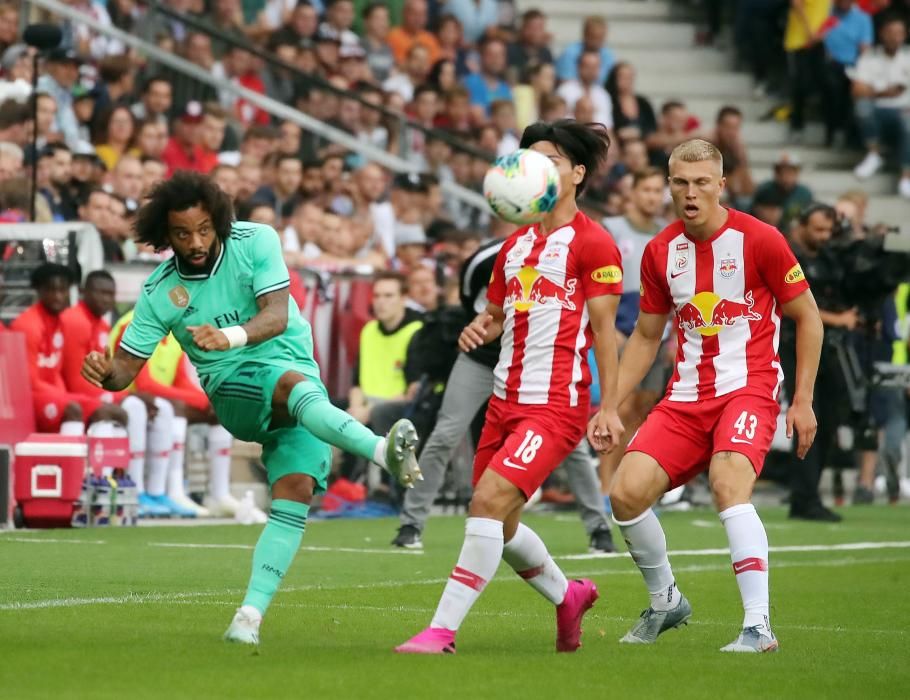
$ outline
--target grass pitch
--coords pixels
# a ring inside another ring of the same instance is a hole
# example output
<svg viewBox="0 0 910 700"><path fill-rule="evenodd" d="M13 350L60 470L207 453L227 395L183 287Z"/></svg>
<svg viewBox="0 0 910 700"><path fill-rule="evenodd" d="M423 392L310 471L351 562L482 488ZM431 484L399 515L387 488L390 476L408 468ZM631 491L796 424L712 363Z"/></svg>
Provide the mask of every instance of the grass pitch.
<svg viewBox="0 0 910 700"><path fill-rule="evenodd" d="M0 533L0 699L21 700L36 698L418 698L712 698L716 697L845 698L906 697L910 672L910 508L850 508L844 524L799 524L788 521L782 509L762 509L771 544L772 623L782 645L779 654L758 656L720 654L718 649L737 635L742 613L721 524L711 511L663 514L676 576L695 611L689 627L665 633L653 647L629 647L616 642L648 603L642 582L629 558L571 558L587 551L579 520L570 516L527 516L569 575L594 578L602 597L586 619L583 648L575 654L554 653L554 609L503 565L463 625L456 657L397 656L391 649L427 625L462 541L463 519L451 517L430 520L423 554L396 553L389 546L396 524L393 520L309 522L301 551L263 624L261 654L222 643L220 638L242 596L259 527L181 527Z"/></svg>

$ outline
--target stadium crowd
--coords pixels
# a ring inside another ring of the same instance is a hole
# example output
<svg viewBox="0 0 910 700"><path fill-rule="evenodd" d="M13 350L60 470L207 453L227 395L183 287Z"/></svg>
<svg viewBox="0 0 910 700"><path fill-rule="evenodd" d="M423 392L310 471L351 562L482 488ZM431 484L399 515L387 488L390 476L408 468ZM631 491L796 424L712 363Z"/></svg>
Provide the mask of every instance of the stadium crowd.
<svg viewBox="0 0 910 700"><path fill-rule="evenodd" d="M64 43L41 59L37 93L31 93L32 50L21 42L19 4L0 1L0 222L25 221L29 210L28 170L37 167L37 222L85 220L99 231L105 262L157 261L165 255L133 241L132 219L151 187L179 169L207 173L234 199L237 218L269 224L280 234L287 264L292 270L371 275L375 321L363 327L351 390L335 398L360 419L386 424L420 400L436 405L455 356L438 350L465 316L445 311L473 303L458 283L464 264L492 239L502 240L512 228L443 191L447 182L478 192L492 157L513 151L525 125L565 117L604 123L613 138L609 162L589 185L583 205L617 237L625 259L627 283L619 327L628 336L637 315L636 263L648 238L673 217L664 177L669 152L684 140L701 134L723 152L729 203L781 229L806 267L828 258L826 250L871 240L885 229L866 220L867 195L853 188L830 207L816 204L812 192L800 180L802 162L794 153L781 153L769 182L754 183L742 132L743 112L734 105L722 107L712 124L701 124L682 99L656 104L636 89L635 65L615 59L608 40L608 17L586 18L577 41L555 52L544 11L530 10L517 17L512 2L500 0L214 0L165 0L166 14L135 0L74 0L68 4L106 25L137 33L212 73L225 87L200 84L76 22L63 22ZM910 49L906 44L910 2L895 0L801 0L774 2L742 0L732 18L735 40L761 94L787 84L792 141L800 144L814 93L819 91L829 145L843 140L866 152L855 174L869 178L893 156L900 170L899 194L910 199ZM854 501L872 500L879 428L885 431L888 494L895 501L899 494L894 450L906 430L904 390L874 391L866 406L828 419L811 467L794 469L794 517L836 518L818 499L818 476L831 460L839 424L853 424L862 470ZM827 327L843 332L865 357L906 364L906 284L875 297L845 297L837 282L850 273L820 262L818 298ZM415 174L397 174L236 96L233 84L277 100L413 163ZM61 367L50 426L45 401L39 408L39 426L56 429L63 418L88 419L100 400ZM44 267L33 279L40 300L29 312L56 328L70 312L58 293L67 271ZM112 279L84 268L79 322L86 329L113 311ZM184 420L213 421L206 402L148 385L139 392L149 421L162 414L156 396L179 406ZM627 427L640 421L659 396L673 352L671 336L662 364L624 415ZM706 1L709 22L700 40L711 44L721 34L723 2ZM191 393L193 378L174 379L180 360L171 358L166 384ZM291 292L302 308L312 292L295 272ZM214 433L214 453L223 454L225 437ZM33 383L44 351L35 348ZM136 421L132 416L102 415L105 420ZM31 115L37 108L37 132L33 145ZM358 478L358 466L347 465L345 475Z"/></svg>

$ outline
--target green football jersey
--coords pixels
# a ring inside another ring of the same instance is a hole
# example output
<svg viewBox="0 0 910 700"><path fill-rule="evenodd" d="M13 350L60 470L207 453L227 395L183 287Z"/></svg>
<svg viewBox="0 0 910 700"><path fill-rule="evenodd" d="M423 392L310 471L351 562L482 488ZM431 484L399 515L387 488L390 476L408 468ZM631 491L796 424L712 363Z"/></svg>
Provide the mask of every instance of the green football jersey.
<svg viewBox="0 0 910 700"><path fill-rule="evenodd" d="M312 328L301 316L294 300L289 298L288 325L283 333L266 341L224 351L204 351L197 347L186 327L210 324L217 328L244 324L259 312L256 299L261 295L289 287L289 273L283 258L279 235L270 226L247 222L235 222L210 272L202 273L185 269L175 257L159 266L146 281L135 308L134 317L120 343L124 350L140 358L149 358L161 339L172 332L198 371L203 388L210 397L240 363L251 361L285 366L290 362L306 375L319 379L319 369L313 357Z"/></svg>

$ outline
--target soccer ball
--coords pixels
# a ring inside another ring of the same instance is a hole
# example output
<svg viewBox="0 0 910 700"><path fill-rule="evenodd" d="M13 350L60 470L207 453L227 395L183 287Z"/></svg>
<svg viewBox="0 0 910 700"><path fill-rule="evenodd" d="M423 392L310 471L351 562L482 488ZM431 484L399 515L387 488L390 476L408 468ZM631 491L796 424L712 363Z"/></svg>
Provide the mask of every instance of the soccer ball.
<svg viewBox="0 0 910 700"><path fill-rule="evenodd" d="M501 218L513 223L523 225L539 222L554 208L559 195L559 174L556 167L549 158L535 151L524 149L519 149L513 153L499 158L487 172L483 182L484 195L494 213Z"/></svg>

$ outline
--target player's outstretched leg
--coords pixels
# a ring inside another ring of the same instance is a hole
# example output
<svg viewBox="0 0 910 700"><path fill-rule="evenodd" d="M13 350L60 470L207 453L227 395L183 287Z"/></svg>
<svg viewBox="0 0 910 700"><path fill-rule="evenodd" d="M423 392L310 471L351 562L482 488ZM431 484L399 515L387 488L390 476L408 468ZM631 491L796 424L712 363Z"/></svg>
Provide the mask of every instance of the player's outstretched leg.
<svg viewBox="0 0 910 700"><path fill-rule="evenodd" d="M740 592L744 610L743 628L737 640L720 649L727 652L766 652L777 651L779 644L770 627L769 606L768 541L763 524L752 504L740 504L724 509L719 516L726 530L730 546L733 569Z"/></svg>
<svg viewBox="0 0 910 700"><path fill-rule="evenodd" d="M528 584L556 606L557 633L556 648L558 652L573 652L581 646L581 624L584 614L592 607L599 596L597 588L593 582L586 579L569 581L549 554L544 543L534 531L520 522L514 536L504 545L503 558Z"/></svg>
<svg viewBox="0 0 910 700"><path fill-rule="evenodd" d="M287 407L290 414L304 427L322 441L374 462L389 471L403 485L410 486L421 477L416 458L417 432L410 420L402 419L394 424L385 438L378 436L347 413L332 405L321 385L305 379L295 373L289 373L282 377L276 390L276 396L287 390Z"/></svg>
<svg viewBox="0 0 910 700"><path fill-rule="evenodd" d="M251 576L243 603L236 613L223 638L227 641L255 645L259 645L259 628L263 617L282 580L287 572L300 546L305 528L309 504L297 501L277 498L272 501L269 517L254 550ZM312 485L312 478L302 475L294 475L294 479L307 479ZM309 486L310 495L313 489Z"/></svg>
<svg viewBox="0 0 910 700"><path fill-rule="evenodd" d="M662 632L685 624L691 615L691 605L678 589L668 560L665 534L650 506L669 486L669 479L654 459L644 453L632 452L625 456L615 477L611 494L614 521L619 526L631 555L642 574L650 597L650 604L633 627L620 641L624 643L652 644Z"/></svg>

